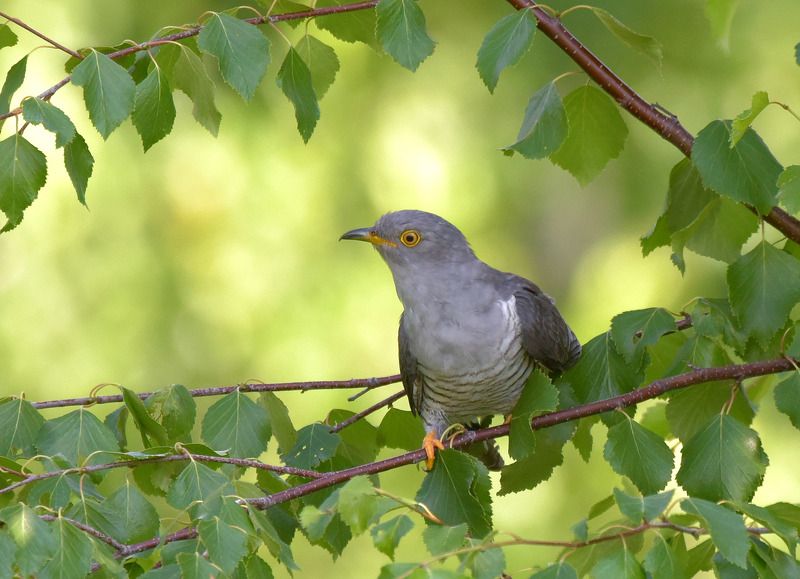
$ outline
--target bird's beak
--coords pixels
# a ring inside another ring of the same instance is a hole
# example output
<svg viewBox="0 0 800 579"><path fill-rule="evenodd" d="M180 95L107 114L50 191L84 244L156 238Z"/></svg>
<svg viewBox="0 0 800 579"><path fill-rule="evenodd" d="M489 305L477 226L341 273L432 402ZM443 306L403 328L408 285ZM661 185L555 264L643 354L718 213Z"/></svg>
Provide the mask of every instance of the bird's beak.
<svg viewBox="0 0 800 579"><path fill-rule="evenodd" d="M374 245L386 245L396 247L396 243L381 237L375 231L370 228L358 228L344 233L340 238L340 240L354 240L365 241L373 244Z"/></svg>

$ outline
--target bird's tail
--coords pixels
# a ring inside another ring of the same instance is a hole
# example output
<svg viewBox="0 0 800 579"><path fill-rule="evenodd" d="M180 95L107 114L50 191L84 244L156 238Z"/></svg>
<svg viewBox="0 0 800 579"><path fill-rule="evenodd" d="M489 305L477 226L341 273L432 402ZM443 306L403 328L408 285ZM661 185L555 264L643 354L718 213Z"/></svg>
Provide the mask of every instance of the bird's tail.
<svg viewBox="0 0 800 579"><path fill-rule="evenodd" d="M470 445L464 448L465 451L479 459L490 471L500 471L503 467L505 463L498 446L494 440L485 440ZM488 427L491 421L491 417L486 417L480 421L467 424L464 426L469 430L476 430Z"/></svg>

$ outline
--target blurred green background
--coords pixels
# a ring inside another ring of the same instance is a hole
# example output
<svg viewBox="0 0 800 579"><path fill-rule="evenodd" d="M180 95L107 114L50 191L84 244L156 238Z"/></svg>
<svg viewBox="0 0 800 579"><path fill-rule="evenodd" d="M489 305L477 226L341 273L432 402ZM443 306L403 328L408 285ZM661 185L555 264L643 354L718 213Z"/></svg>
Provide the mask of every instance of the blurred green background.
<svg viewBox="0 0 800 579"><path fill-rule="evenodd" d="M248 104L219 82L216 101L224 117L216 140L193 120L189 100L176 92L178 115L172 134L145 155L130 121L104 143L88 120L78 88L68 85L52 101L73 116L97 161L87 194L88 211L77 202L51 135L32 127L25 135L49 155L49 180L18 229L0 238L0 395L24 393L31 401L85 395L96 383L115 382L142 392L178 382L191 388L233 384L253 378L271 382L376 376L396 373L396 326L401 309L385 265L366 245L337 243L342 231L370 224L385 211L414 207L439 213L461 227L482 259L533 279L553 296L583 342L605 330L616 312L660 305L678 311L694 295L724 296L724 265L704 258L690 259L683 279L663 249L642 260L638 240L653 225L663 201L670 167L681 158L678 151L626 115L630 135L621 156L586 188L551 163L506 157L497 149L514 141L527 100L544 82L576 67L541 34L520 64L505 72L494 95L488 93L473 66L484 33L511 8L503 0L422 1L430 33L439 44L415 75L365 46L342 43L310 25L311 32L335 47L342 64L337 79L321 103L322 117L308 146L297 135L292 107L273 82L287 45L273 30L264 29L272 41L272 64L256 97ZM747 107L756 89L800 109L800 72L792 50L800 38L798 1L743 2L733 24L729 52L712 41L701 1L597 1L634 29L659 38L665 54L662 68L617 43L587 11L571 14L566 25L648 101L661 103L695 133L713 119L733 117ZM73 48L147 39L162 27L195 21L203 10L223 10L234 3L97 2L5 0L3 9ZM614 478L597 444L589 466L571 449L557 475L534 491L495 499L495 526L529 538L564 539L591 504L603 498ZM755 502L800 501L796 460L797 434L766 398L755 422L772 462ZM333 567L326 551L295 541L302 576L373 576L388 559L372 549L368 534L353 542ZM330 407L361 409L394 391L395 385L348 403L346 391L282 395L298 426L324 417ZM755 125L782 163L798 163L800 125L774 106ZM29 58L28 77L18 96L37 93L63 77L64 54L43 48ZM556 556L552 549L510 548L507 571L513 576ZM412 467L383 476L383 484L397 494L413 496L423 475ZM0 52L0 71L42 43L20 31L21 45ZM417 532L402 541L397 560L418 560L420 540ZM581 75L560 82L563 93L586 82ZM282 31L294 40L304 32L283 26ZM12 120L3 127L2 138L15 128ZM113 408L97 408L101 418Z"/></svg>

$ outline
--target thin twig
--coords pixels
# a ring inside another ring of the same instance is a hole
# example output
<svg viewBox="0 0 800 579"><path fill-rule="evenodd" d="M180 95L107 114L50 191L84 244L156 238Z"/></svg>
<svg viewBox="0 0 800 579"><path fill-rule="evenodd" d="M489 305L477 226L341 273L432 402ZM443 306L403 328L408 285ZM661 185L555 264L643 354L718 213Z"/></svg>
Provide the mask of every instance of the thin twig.
<svg viewBox="0 0 800 579"><path fill-rule="evenodd" d="M118 541L112 537L86 524L71 518L49 514L43 514L39 517L46 521L54 521L60 518L66 522L88 534L100 540L109 545L118 551L126 548L126 545Z"/></svg>
<svg viewBox="0 0 800 579"><path fill-rule="evenodd" d="M15 17L9 15L3 12L0 12L0 17L3 17L42 39L54 47L61 50L78 59L82 59L82 56L77 52L65 46L50 38L21 20Z"/></svg>
<svg viewBox="0 0 800 579"><path fill-rule="evenodd" d="M332 426L330 432L335 433L382 408L391 404L405 395L405 391L400 391L377 403Z"/></svg>

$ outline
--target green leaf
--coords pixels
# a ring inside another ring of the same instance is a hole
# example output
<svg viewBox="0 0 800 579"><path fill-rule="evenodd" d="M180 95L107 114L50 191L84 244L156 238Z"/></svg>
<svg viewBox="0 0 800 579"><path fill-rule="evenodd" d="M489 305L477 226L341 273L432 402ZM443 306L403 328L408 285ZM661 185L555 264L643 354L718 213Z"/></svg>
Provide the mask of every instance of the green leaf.
<svg viewBox="0 0 800 579"><path fill-rule="evenodd" d="M374 9L352 11L347 13L334 14L327 16L319 16L314 19L314 23L322 29L326 30L339 39L350 43L359 41L372 46L375 46L376 16ZM318 0L315 4L316 8L335 7L347 4L349 0Z"/></svg>
<svg viewBox="0 0 800 579"><path fill-rule="evenodd" d="M0 511L0 520L5 522L11 535L17 546L17 556L16 563L23 576L37 575L42 566L56 554L57 542L52 526L43 522L35 512L24 503L17 503Z"/></svg>
<svg viewBox="0 0 800 579"><path fill-rule="evenodd" d="M380 446L403 449L409 451L415 450L421 447L421 443L425 433L421 421L410 412L391 407L384 416L378 429L377 441Z"/></svg>
<svg viewBox="0 0 800 579"><path fill-rule="evenodd" d="M567 136L560 148L549 157L553 162L570 172L583 186L599 174L609 161L617 157L623 148L628 131L615 103L600 89L588 85L574 90L565 97L564 104L569 127Z"/></svg>
<svg viewBox="0 0 800 579"><path fill-rule="evenodd" d="M636 363L641 364L647 346L654 344L665 334L675 331L677 327L673 316L666 310L662 308L650 308L646 309L624 312L614 317L611 323L611 334L618 349L623 355L628 363Z"/></svg>
<svg viewBox="0 0 800 579"><path fill-rule="evenodd" d="M183 579L210 579L218 577L221 574L222 570L209 562L199 553L195 552L183 552L178 554L176 558L180 568L180 577Z"/></svg>
<svg viewBox="0 0 800 579"><path fill-rule="evenodd" d="M377 428L365 420L358 420L342 430L337 434L341 441L337 448L334 456L328 464L333 470L364 464L374 461L379 449L377 442ZM351 418L356 414L352 411L341 409L332 409L325 420L325 424L335 424Z"/></svg>
<svg viewBox="0 0 800 579"><path fill-rule="evenodd" d="M755 505L744 503L736 505L737 510L738 510L748 517L761 524L773 531L784 541L793 557L795 556L796 549L798 538L798 530L791 524L783 520L778 516L766 508Z"/></svg>
<svg viewBox="0 0 800 579"><path fill-rule="evenodd" d="M286 454L295 444L297 437L297 433L292 422L286 405L272 392L262 392L260 395L260 401L267 411L272 429L274 435L277 441L280 454Z"/></svg>
<svg viewBox="0 0 800 579"><path fill-rule="evenodd" d="M536 368L527 380L520 397L513 409L509 435L509 453L516 461L525 458L535 452L535 437L531 425L532 418L537 414L555 410L558 405L558 392L548 377Z"/></svg>
<svg viewBox="0 0 800 579"><path fill-rule="evenodd" d="M454 450L446 449L438 453L434 467L426 476L416 497L417 501L426 505L428 509L446 524L451 526L466 523L475 537L482 537L491 531L491 498L489 492L491 483L485 466L469 455Z"/></svg>
<svg viewBox="0 0 800 579"><path fill-rule="evenodd" d="M553 153L560 147L567 135L568 130L567 117L562 101L554 82L550 82L532 96L526 108L522 124L515 143L501 149L509 155L515 151L530 159L543 158Z"/></svg>
<svg viewBox="0 0 800 579"><path fill-rule="evenodd" d="M568 563L561 561L552 563L545 569L531 575L529 579L578 579L578 576L574 568Z"/></svg>
<svg viewBox="0 0 800 579"><path fill-rule="evenodd" d="M769 104L769 99L768 94L764 91L758 91L753 96L751 100L751 107L738 115L731 123L730 136L730 141L731 147L735 146L758 116Z"/></svg>
<svg viewBox="0 0 800 579"><path fill-rule="evenodd" d="M21 398L7 398L0 401L0 456L13 456L19 451L25 451L32 448L41 427L45 421L37 410L28 401Z"/></svg>
<svg viewBox="0 0 800 579"><path fill-rule="evenodd" d="M61 578L68 579L85 576L90 571L92 548L92 543L86 534L71 524L65 521L63 517L59 517L52 523L53 535L56 546L54 555L40 571L39 577L46 578Z"/></svg>
<svg viewBox="0 0 800 579"><path fill-rule="evenodd" d="M730 500L738 502L748 502L762 482L768 459L762 448L758 434L727 415L721 414L714 417L708 425L685 444L683 451L682 464L677 476L677 481L690 495L715 501L722 500Z"/></svg>
<svg viewBox="0 0 800 579"><path fill-rule="evenodd" d="M501 473L501 488L498 494L503 495L533 488L550 477L556 467L563 463L563 447L574 431L574 425L568 423L535 432L535 452L526 458L504 467Z"/></svg>
<svg viewBox="0 0 800 579"><path fill-rule="evenodd" d="M655 534L653 544L644 559L643 566L651 579L690 579L692 575L687 572L686 552L682 537L678 540L673 540L671 545L661 534Z"/></svg>
<svg viewBox="0 0 800 579"><path fill-rule="evenodd" d="M223 79L246 100L252 99L270 61L270 46L266 37L253 25L225 13L211 13L209 19L200 31L197 39L200 50L217 58Z"/></svg>
<svg viewBox="0 0 800 579"><path fill-rule="evenodd" d="M795 428L800 429L800 374L793 372L790 376L779 384L774 391L774 398L777 409L788 417ZM2 450L2 443L0 443L0 450ZM0 426L2 423L2 418L0 418Z"/></svg>
<svg viewBox="0 0 800 579"><path fill-rule="evenodd" d="M5 532L0 532L0 576L4 579L10 579L14 577L13 568L16 556L17 546L9 533Z"/></svg>
<svg viewBox="0 0 800 579"><path fill-rule="evenodd" d="M800 212L800 165L790 165L780 175L777 182L778 189L778 200L792 213L796 213Z"/></svg>
<svg viewBox="0 0 800 579"><path fill-rule="evenodd" d="M124 483L107 498L105 505L108 511L114 514L117 526L123 533L119 536L114 537L125 543L134 543L148 539L158 535L160 521L158 513L151 503L147 501L137 487L125 479Z"/></svg>
<svg viewBox="0 0 800 579"><path fill-rule="evenodd" d="M144 151L146 151L154 144L170 133L172 129L176 113L172 95L172 89L164 72L159 67L155 67L136 88L132 121L142 140Z"/></svg>
<svg viewBox="0 0 800 579"><path fill-rule="evenodd" d="M704 526L709 532L712 540L723 557L732 563L742 568L746 568L746 557L750 546L745 525L740 515L724 507L703 499L690 497L683 500L681 506L685 512L699 516L705 522Z"/></svg>
<svg viewBox="0 0 800 579"><path fill-rule="evenodd" d="M728 268L727 278L731 305L744 331L765 346L775 333L785 325L790 312L800 298L800 261L786 252L780 251L766 241L763 241L750 252L739 259Z"/></svg>
<svg viewBox="0 0 800 579"><path fill-rule="evenodd" d="M84 98L91 121L101 135L105 139L127 118L133 109L136 87L127 70L100 52L93 50L75 67L72 73L72 83L84 87Z"/></svg>
<svg viewBox="0 0 800 579"><path fill-rule="evenodd" d="M372 527L370 531L375 547L381 552L385 554L392 560L394 560L394 553L401 539L412 529L414 525L411 519L405 515L400 515ZM466 531L466 525L462 526Z"/></svg>
<svg viewBox="0 0 800 579"><path fill-rule="evenodd" d="M8 71L2 89L0 89L0 114L4 114L10 111L10 104L14 94L21 86L26 75L27 61L28 56L26 55L12 66Z"/></svg>
<svg viewBox="0 0 800 579"><path fill-rule="evenodd" d="M476 66L481 78L491 93L494 91L502 71L507 67L516 64L529 49L532 44L536 27L535 19L528 9L522 9L504 17L493 26L484 39L478 52Z"/></svg>
<svg viewBox="0 0 800 579"><path fill-rule="evenodd" d="M795 47L795 59L797 64L800 65L800 41Z"/></svg>
<svg viewBox="0 0 800 579"><path fill-rule="evenodd" d="M428 525L423 532L423 540L431 555L436 556L456 550L463 546L466 540L466 536L468 529L467 525L463 523L455 526L439 525Z"/></svg>
<svg viewBox="0 0 800 579"><path fill-rule="evenodd" d="M667 491L653 495L643 496L631 496L616 488L614 490L614 497L621 512L632 521L637 524L643 521L650 521L661 515L669 504L674 494L673 490Z"/></svg>
<svg viewBox="0 0 800 579"><path fill-rule="evenodd" d="M507 563L502 548L491 548L491 543L471 540L471 545L475 545L486 546L487 548L468 554L466 558L462 561L461 565L472 569L472 577L475 579L495 579L502 576Z"/></svg>
<svg viewBox="0 0 800 579"><path fill-rule="evenodd" d="M631 419L621 421L609 429L607 442L605 446L604 455L614 471L631 479L643 494L651 494L665 487L670 479L674 463L674 456L663 439Z"/></svg>
<svg viewBox="0 0 800 579"><path fill-rule="evenodd" d="M786 522L791 525L800 532L800 506L784 502L778 502L766 507L768 511L777 517L782 521Z"/></svg>
<svg viewBox="0 0 800 579"><path fill-rule="evenodd" d="M752 547L748 563L752 566L752 570L755 577L761 577L773 579L779 579L790 578L797 579L800 575L800 569L795 558L757 538L751 538Z"/></svg>
<svg viewBox="0 0 800 579"><path fill-rule="evenodd" d="M731 121L716 120L707 125L697 136L692 151L692 160L700 173L705 186L736 201L750 204L756 207L761 214L767 214L775 203L777 190L776 181L782 170L781 166L755 131L750 127L732 148L729 141Z"/></svg>
<svg viewBox="0 0 800 579"><path fill-rule="evenodd" d="M591 576L595 579L645 579L645 575L644 571L632 552L630 551L626 542L622 540L617 548L597 562L591 570Z"/></svg>
<svg viewBox="0 0 800 579"><path fill-rule="evenodd" d="M339 499L337 505L338 512L342 519L350 528L355 536L367 530L371 520L377 511L378 499L373 484L365 477L355 477L339 489Z"/></svg>
<svg viewBox="0 0 800 579"><path fill-rule="evenodd" d="M266 513L253 509L249 509L248 513L260 539L264 542L271 554L291 571L299 569L294 560L290 546L286 543L270 520ZM291 541L291 535L285 539ZM271 508L267 513L274 512Z"/></svg>
<svg viewBox="0 0 800 579"><path fill-rule="evenodd" d="M340 67L338 58L333 48L327 45L313 36L307 34L296 44L296 49L310 71L313 90L318 99L321 100L334 80Z"/></svg>
<svg viewBox="0 0 800 579"><path fill-rule="evenodd" d="M144 447L163 446L168 444L168 438L165 428L154 420L137 394L127 388L121 387L123 400L141 436Z"/></svg>
<svg viewBox="0 0 800 579"><path fill-rule="evenodd" d="M93 171L94 158L91 154L85 141L80 134L76 133L74 138L64 148L64 160L65 166L79 199L82 204L86 205L85 197L88 180L91 176Z"/></svg>
<svg viewBox="0 0 800 579"><path fill-rule="evenodd" d="M255 553L240 563L239 569L241 571L233 576L237 579L273 579L274 577L272 570L267 563L256 554Z"/></svg>
<svg viewBox="0 0 800 579"><path fill-rule="evenodd" d="M642 53L652 59L660 66L663 58L662 46L655 38L638 33L627 26L606 10L596 7L591 7L591 10L604 26L618 39L629 47Z"/></svg>
<svg viewBox="0 0 800 579"><path fill-rule="evenodd" d="M160 48L159 57L166 59L174 58L174 68L172 74L172 81L176 89L180 90L188 96L193 104L192 114L196 121L204 127L214 136L218 134L221 116L215 104L214 91L214 86L200 58L189 47L182 45L168 45Z"/></svg>
<svg viewBox="0 0 800 579"><path fill-rule="evenodd" d="M71 465L82 465L90 454L99 451L109 451L116 452L120 450L116 439L109 429L96 417L86 409L80 408L60 417L47 421L41 428L38 435L36 445L40 453L52 456L60 454L68 460ZM102 463L112 461L110 457L101 453L93 458L93 463Z"/></svg>
<svg viewBox="0 0 800 579"><path fill-rule="evenodd" d="M232 487L230 481L226 475L216 472L204 465L193 460L188 462L179 475L171 485L166 497L167 502L176 509L185 509L196 502L202 502L218 496L222 493L232 492Z"/></svg>
<svg viewBox="0 0 800 579"><path fill-rule="evenodd" d="M200 538L208 551L209 559L223 570L226 574L231 574L238 564L248 552L248 536L246 531L239 527L229 525L216 516L208 520L200 521L197 527Z"/></svg>
<svg viewBox="0 0 800 579"><path fill-rule="evenodd" d="M21 222L24 210L31 204L36 197L38 192L45 184L47 175L46 160L44 154L17 132L0 142L0 208L5 214L8 220L2 231L7 231L12 229Z"/></svg>
<svg viewBox="0 0 800 579"><path fill-rule="evenodd" d="M7 47L13 46L17 43L18 39L17 35L13 32L7 23L3 23L5 24L0 25L0 49Z"/></svg>
<svg viewBox="0 0 800 579"><path fill-rule="evenodd" d="M314 90L310 71L297 51L290 47L278 73L276 81L278 85L294 106L298 130L303 139L307 143L313 132L320 115L317 97Z"/></svg>
<svg viewBox="0 0 800 579"><path fill-rule="evenodd" d="M727 50L729 41L729 36L732 22L738 0L706 0L705 13L711 28L712 36L719 42L721 46Z"/></svg>
<svg viewBox="0 0 800 579"><path fill-rule="evenodd" d="M380 0L376 6L377 22L377 36L386 52L398 63L411 71L415 71L418 67L434 50L435 42L427 35L425 17L415 0Z"/></svg>
<svg viewBox="0 0 800 579"><path fill-rule="evenodd" d="M23 112L23 116L26 121L36 125L41 124L46 129L56 135L56 147L59 148L69 143L73 139L76 134L76 129L74 125L67 115L61 110L47 101L33 97L24 100L22 106Z"/></svg>
<svg viewBox="0 0 800 579"><path fill-rule="evenodd" d="M158 417L171 441L189 442L191 438L191 433L194 423L196 412L196 406L194 399L186 388L179 384L175 384L157 392L145 400L145 405L153 416Z"/></svg>
<svg viewBox="0 0 800 579"><path fill-rule="evenodd" d="M712 418L718 415L729 402L732 395L731 384L724 382L713 382L682 390L671 395L667 404L666 413L673 433L685 444L700 431L704 429ZM737 395L729 414L740 422L748 424L752 421L754 414L753 410L742 395Z"/></svg>
<svg viewBox="0 0 800 579"><path fill-rule="evenodd" d="M286 464L294 467L314 469L322 462L333 457L341 441L339 436L330 432L330 427L320 423L315 423L303 427L297 434L297 439L294 445L282 458Z"/></svg>
<svg viewBox="0 0 800 579"><path fill-rule="evenodd" d="M209 408L202 422L202 437L208 444L217 449L229 449L231 456L243 458L252 457L257 457L266 450L271 433L269 418L264 408L255 403L237 388L237 389L222 398Z"/></svg>

